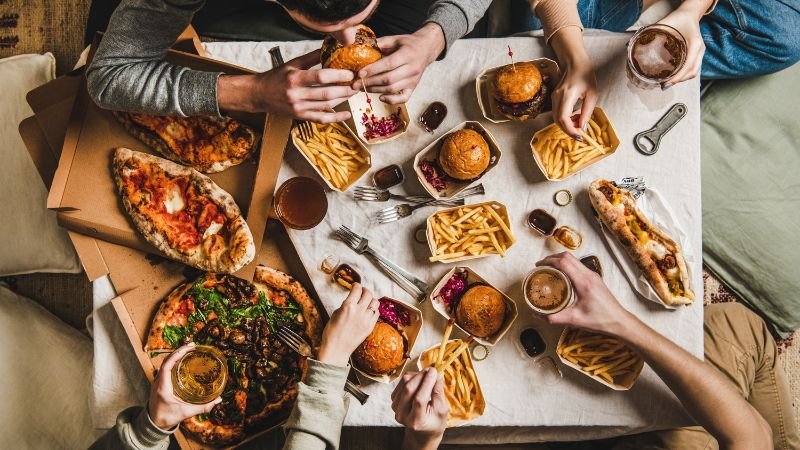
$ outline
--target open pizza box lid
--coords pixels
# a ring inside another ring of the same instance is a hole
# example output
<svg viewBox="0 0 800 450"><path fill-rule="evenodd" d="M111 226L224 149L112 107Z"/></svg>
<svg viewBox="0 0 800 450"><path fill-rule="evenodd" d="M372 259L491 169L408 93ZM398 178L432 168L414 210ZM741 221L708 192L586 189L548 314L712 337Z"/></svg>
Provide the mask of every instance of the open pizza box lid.
<svg viewBox="0 0 800 450"><path fill-rule="evenodd" d="M138 287L123 293L112 300L112 304L127 335L133 350L148 380L152 382L157 369L163 361L165 354L151 355L144 351L145 342L154 316L161 302L174 288L183 283L194 279L201 273L177 262L164 259L155 265L147 258L138 257L119 262L118 266L112 269L112 274L118 271L135 272L142 280ZM321 302L283 226L276 220L270 220L267 226L267 230L254 262L288 273L301 282L317 305L319 312L327 322L327 313ZM277 417L260 431L249 435L242 441L233 446L224 447L203 444L193 438L179 429L175 436L182 449L189 450L235 448L252 440L283 424L288 416L289 411L284 415Z"/></svg>
<svg viewBox="0 0 800 450"><path fill-rule="evenodd" d="M405 359L402 365L393 372L382 376L378 376L370 374L360 369L355 363L351 361L351 366L362 376L368 379L382 383L390 383L399 378L404 372L409 360L418 336L423 324L422 312L414 306L399 300L386 297L386 299L394 303L399 307L408 311L410 318L410 325L398 327L405 334L408 342L408 346Z"/></svg>
<svg viewBox="0 0 800 450"><path fill-rule="evenodd" d="M505 316L501 328L494 334L486 338L476 337L461 327L457 321L453 325L466 334L473 336L478 343L489 346L493 346L499 342L512 326L518 315L518 310L515 302L504 293L475 272L471 268L464 266L456 266L446 273L435 287L434 287L429 296L434 309L441 315L449 320L454 317L449 311L440 293L449 279L456 273L461 273L466 275L466 280L467 290L471 285L478 284L482 284L491 287L501 294L504 300L506 307Z"/></svg>
<svg viewBox="0 0 800 450"><path fill-rule="evenodd" d="M433 218L436 214L445 213L456 210L462 207L458 207L448 208L440 210L430 215L426 221L426 236L431 256L436 256L436 246L433 225ZM465 205L469 207L477 207L488 206L492 208L505 223L511 231L511 225L510 220L506 206L496 201L487 202ZM491 253L489 254L469 255L445 259L437 260L441 263L452 263L493 256L500 256L499 254ZM506 250L507 251L516 243L511 243Z"/></svg>
<svg viewBox="0 0 800 450"><path fill-rule="evenodd" d="M380 94L369 93L369 103L367 95L364 91L359 91L358 93L349 98L347 102L342 103L335 108L336 111L351 111L351 118L344 122L351 131L357 136L359 140L367 145L375 145L391 141L396 139L406 132L410 123L410 118L406 104L392 105L379 101ZM373 115L377 118L385 118L396 114L401 122L399 128L389 135L368 139L365 134L367 130L362 119L365 114L369 117Z"/></svg>
<svg viewBox="0 0 800 450"><path fill-rule="evenodd" d="M501 123L511 121L498 109L497 102L492 94L492 85L495 75L504 65L488 69L482 72L476 79L476 91L479 108L486 119L494 123ZM561 78L561 73L557 63L549 58L538 58L536 59L516 62L532 62L540 71L548 89L547 98L539 114L551 111L551 103L549 98ZM525 120L531 120L538 116L532 116Z"/></svg>
<svg viewBox="0 0 800 450"><path fill-rule="evenodd" d="M355 136L355 134L350 127L345 127L349 137L355 141L360 156L365 159L366 164L361 164L361 167L355 172L351 173L347 183L341 188L336 187L322 172L319 168L300 147L298 143L300 139L300 131L297 125L291 131L291 139L294 147L309 164L330 189L339 192L345 192L366 174L372 168L371 157L369 151L362 141Z"/></svg>
<svg viewBox="0 0 800 450"><path fill-rule="evenodd" d="M538 131L534 134L530 143L532 153L535 163L547 180L552 181L560 181L579 173L585 169L614 154L619 146L620 142L615 129L610 119L601 107L595 107L591 117L608 135L610 146L606 154L597 157L577 171L570 173L564 177L551 177L545 169L541 154L542 150L542 140L541 136L558 127L558 124L553 123Z"/></svg>
<svg viewBox="0 0 800 450"><path fill-rule="evenodd" d="M561 355L561 350L567 345L565 341L570 328L565 327L559 338L556 349L556 353L560 361L565 365L574 369L584 375L614 390L621 391L626 391L632 388L639 376L644 366L644 360L640 357L638 362L633 366L634 370L615 380L615 383L610 383L603 378L584 371L581 366L566 359Z"/></svg>
<svg viewBox="0 0 800 450"><path fill-rule="evenodd" d="M474 367L473 359L469 350L464 352L467 356L467 368L472 370L475 374L476 390L476 394L475 407L470 415L466 418L448 417L446 424L447 428L459 427L468 423L480 417L484 414L486 403L485 398ZM417 369L421 370L432 365L441 346L437 344L423 351L417 359ZM464 341L460 339L448 340L448 344L453 343L461 344Z"/></svg>
<svg viewBox="0 0 800 450"><path fill-rule="evenodd" d="M55 210L60 224L66 228L92 237L151 253L161 254L136 231L123 208L112 176L111 163L112 154L117 147L125 147L151 154L156 153L127 132L110 111L100 109L89 97L84 83L81 79L65 134L58 167L55 172L48 200L48 208ZM257 249L263 235L279 168L291 124L291 118L264 114L231 114L232 117L254 127L262 133L259 150L247 161L220 173L210 175L211 179L234 197L248 223ZM233 73L248 73L245 70L195 55L171 50L166 53L167 61L197 69ZM33 107L34 99L46 98L47 94L59 91L52 82L30 93L29 98Z"/></svg>
<svg viewBox="0 0 800 450"><path fill-rule="evenodd" d="M420 151L414 158L413 167L418 179L420 183L431 196L435 198L450 198L458 194L471 185L485 176L495 167L499 164L502 152L495 138L483 125L476 121L466 121L457 125ZM450 134L461 129L471 129L482 135L487 143L491 154L490 161L488 166L481 176L474 180L464 181L452 179L448 181L445 187L442 191L437 191L425 178L420 168L421 161L437 161L440 149L444 139Z"/></svg>

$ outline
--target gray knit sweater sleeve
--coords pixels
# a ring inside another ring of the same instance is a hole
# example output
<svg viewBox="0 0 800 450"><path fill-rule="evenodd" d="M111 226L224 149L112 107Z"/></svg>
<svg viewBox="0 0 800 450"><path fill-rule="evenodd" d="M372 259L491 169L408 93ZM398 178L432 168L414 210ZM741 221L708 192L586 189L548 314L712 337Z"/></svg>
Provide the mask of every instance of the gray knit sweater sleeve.
<svg viewBox="0 0 800 450"><path fill-rule="evenodd" d="M163 61L165 52L190 23L193 16L203 5L206 0L123 0L112 16L107 30L87 71L87 85L90 96L99 106L108 109L143 112L152 114L188 116L197 115L218 115L217 94L217 81L219 73L198 71L176 66Z"/></svg>
<svg viewBox="0 0 800 450"><path fill-rule="evenodd" d="M446 49L449 49L454 42L467 34L474 28L477 23L485 14L493 0L438 0L429 9L426 23L430 22L438 24L442 29L444 33L446 42Z"/></svg>

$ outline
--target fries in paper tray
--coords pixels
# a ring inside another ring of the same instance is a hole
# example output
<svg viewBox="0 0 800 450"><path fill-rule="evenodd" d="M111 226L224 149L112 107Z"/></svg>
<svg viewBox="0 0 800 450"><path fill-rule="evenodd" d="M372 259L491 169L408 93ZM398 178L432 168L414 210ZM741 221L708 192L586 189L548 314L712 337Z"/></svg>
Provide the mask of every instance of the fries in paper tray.
<svg viewBox="0 0 800 450"><path fill-rule="evenodd" d="M636 353L621 341L613 337L580 329L568 328L564 329L557 345L556 351L562 363L577 370L587 376L615 390L628 390L633 386L644 365L644 360Z"/></svg>
<svg viewBox="0 0 800 450"><path fill-rule="evenodd" d="M305 125L301 124L293 128L291 134L293 144L332 190L341 192L345 191L359 180L371 167L371 158L367 149L342 123L322 124L307 122L310 136L304 134L302 130Z"/></svg>
<svg viewBox="0 0 800 450"><path fill-rule="evenodd" d="M507 251L516 241L511 230L511 226L506 207L499 202L486 202L446 209L436 212L427 219L427 239L431 253L430 262L438 261L446 263L462 261L497 254L504 257Z"/></svg>

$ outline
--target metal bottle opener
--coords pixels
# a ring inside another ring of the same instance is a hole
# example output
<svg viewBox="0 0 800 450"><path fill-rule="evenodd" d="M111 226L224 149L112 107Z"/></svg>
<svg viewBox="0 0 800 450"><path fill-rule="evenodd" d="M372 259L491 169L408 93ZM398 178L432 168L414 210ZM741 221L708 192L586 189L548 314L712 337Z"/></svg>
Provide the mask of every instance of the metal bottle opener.
<svg viewBox="0 0 800 450"><path fill-rule="evenodd" d="M656 124L651 129L638 133L634 138L634 147L641 153L648 156L655 154L658 150L661 138L670 130L674 127L676 123L686 115L687 109L686 105L682 103L677 103L672 106Z"/></svg>

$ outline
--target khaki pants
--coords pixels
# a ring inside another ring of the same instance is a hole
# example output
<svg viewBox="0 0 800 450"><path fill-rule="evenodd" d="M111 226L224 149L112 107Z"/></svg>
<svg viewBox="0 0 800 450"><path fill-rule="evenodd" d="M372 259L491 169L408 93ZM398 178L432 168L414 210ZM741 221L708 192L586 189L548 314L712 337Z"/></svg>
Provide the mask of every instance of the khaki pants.
<svg viewBox="0 0 800 450"><path fill-rule="evenodd" d="M706 305L704 322L705 342L705 361L725 375L738 389L742 395L768 422L772 430L775 449L784 450L800 449L800 438L794 416L787 378L782 368L778 363L776 345L765 324L759 317L744 306L736 303ZM719 448L716 440L701 427L688 427L679 429L654 432L620 438L612 448L616 450L639 449L643 450L678 449L702 449L715 450Z"/></svg>

